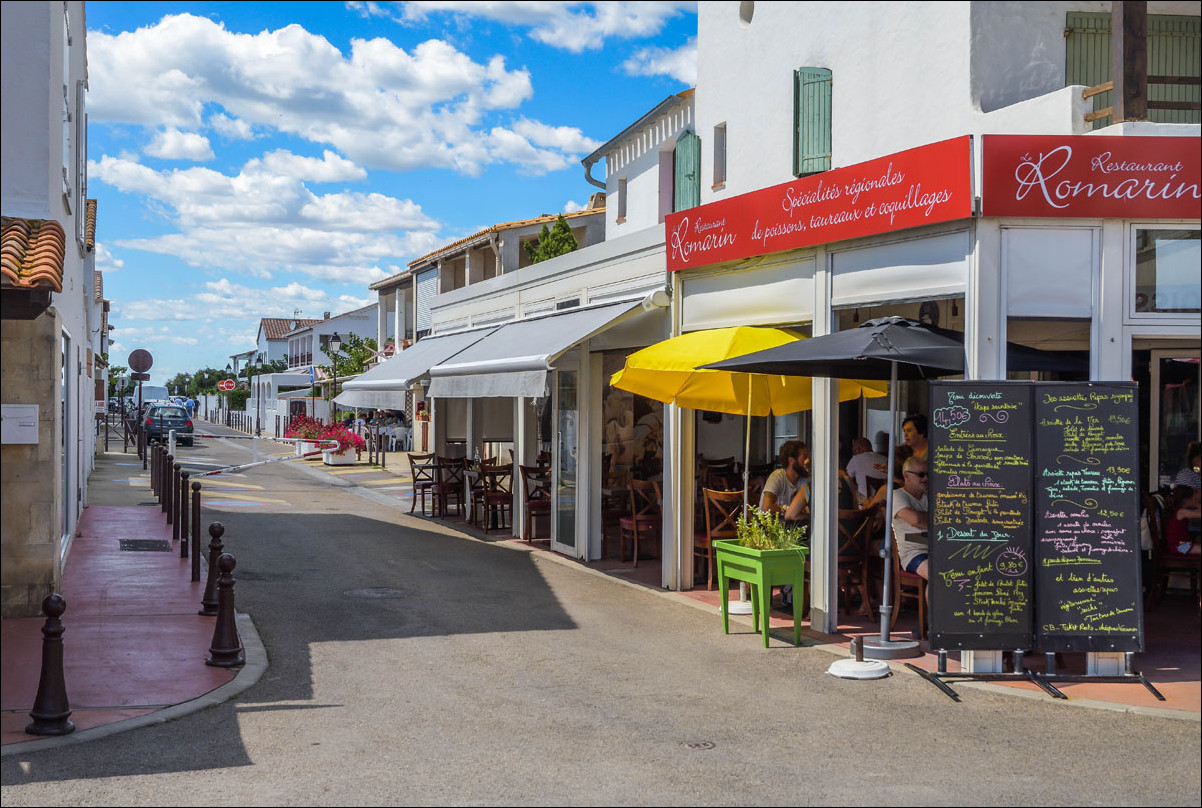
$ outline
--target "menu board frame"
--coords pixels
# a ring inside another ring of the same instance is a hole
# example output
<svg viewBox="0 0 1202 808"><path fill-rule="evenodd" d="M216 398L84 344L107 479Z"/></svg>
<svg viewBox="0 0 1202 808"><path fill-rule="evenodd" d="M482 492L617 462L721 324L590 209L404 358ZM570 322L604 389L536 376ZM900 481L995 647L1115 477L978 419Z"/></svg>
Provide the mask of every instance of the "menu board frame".
<svg viewBox="0 0 1202 808"><path fill-rule="evenodd" d="M928 464L930 636L932 648L971 650L1023 650L1031 648L1033 636L1035 573L1031 484L1033 393L1030 382L982 381L933 381L930 385L931 416L928 420Z"/></svg>
<svg viewBox="0 0 1202 808"><path fill-rule="evenodd" d="M930 631L932 648L971 650L1037 650L1045 652L1138 652L1144 649L1139 517L1138 392L1135 382L931 381L930 386L929 450L930 564ZM990 448L960 469L948 464L957 456L952 448L956 429L962 444L981 438ZM1023 615L1023 626L1002 618L1007 586L1011 592L1026 591L1026 601L1010 605ZM1010 495L1025 482L1026 501ZM961 561L971 554L981 563L967 567ZM1004 545L994 540L994 528L1000 525Z"/></svg>

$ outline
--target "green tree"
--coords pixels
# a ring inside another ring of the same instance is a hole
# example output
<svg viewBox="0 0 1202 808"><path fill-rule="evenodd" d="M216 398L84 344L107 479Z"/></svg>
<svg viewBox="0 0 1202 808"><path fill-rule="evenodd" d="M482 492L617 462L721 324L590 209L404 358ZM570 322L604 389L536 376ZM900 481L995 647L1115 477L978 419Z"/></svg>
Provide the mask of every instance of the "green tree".
<svg viewBox="0 0 1202 808"><path fill-rule="evenodd" d="M377 354L377 341L373 338L365 338L355 334L348 334L342 341L342 346L338 354L331 357L332 364L328 366L324 365L317 366L331 377L340 377L362 373L370 362L374 360ZM324 396L328 398L333 389L327 388Z"/></svg>
<svg viewBox="0 0 1202 808"><path fill-rule="evenodd" d="M576 250L579 246L564 217L561 213L556 219L554 227L550 229L544 224L536 241L523 243L532 264L547 260Z"/></svg>
<svg viewBox="0 0 1202 808"><path fill-rule="evenodd" d="M118 395L117 386L118 380L120 376L127 374L128 368L124 366L116 365L109 366L108 391L108 397L115 397Z"/></svg>

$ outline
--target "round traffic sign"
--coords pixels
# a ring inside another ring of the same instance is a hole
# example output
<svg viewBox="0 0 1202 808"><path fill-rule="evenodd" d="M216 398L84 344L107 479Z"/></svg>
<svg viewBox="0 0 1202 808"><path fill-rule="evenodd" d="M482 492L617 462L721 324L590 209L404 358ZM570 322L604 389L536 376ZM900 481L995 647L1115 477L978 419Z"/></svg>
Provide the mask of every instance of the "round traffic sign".
<svg viewBox="0 0 1202 808"><path fill-rule="evenodd" d="M152 367L153 363L152 355L147 351L143 349L135 349L128 357L128 365L131 370L140 373L145 373Z"/></svg>
<svg viewBox="0 0 1202 808"><path fill-rule="evenodd" d="M217 386L219 390L226 391L230 391L236 388L235 381L232 379L226 379L219 382Z"/></svg>

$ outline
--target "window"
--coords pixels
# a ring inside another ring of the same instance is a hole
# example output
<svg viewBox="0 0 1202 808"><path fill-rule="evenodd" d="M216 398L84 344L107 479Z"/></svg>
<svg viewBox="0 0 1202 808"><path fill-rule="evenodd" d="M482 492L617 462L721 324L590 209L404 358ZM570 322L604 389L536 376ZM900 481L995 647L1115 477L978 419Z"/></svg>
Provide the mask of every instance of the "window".
<svg viewBox="0 0 1202 808"><path fill-rule="evenodd" d="M831 166L831 124L832 75L830 69L808 67L798 69L794 74L794 159L793 174L798 177L829 170Z"/></svg>
<svg viewBox="0 0 1202 808"><path fill-rule="evenodd" d="M1135 313L1197 313L1202 310L1202 288L1199 281L1198 268L1202 258L1202 231L1170 229L1135 229Z"/></svg>
<svg viewBox="0 0 1202 808"><path fill-rule="evenodd" d="M727 131L727 124L723 123L714 127L713 166L713 189L716 190L724 187L727 175L727 147L726 143Z"/></svg>
<svg viewBox="0 0 1202 808"><path fill-rule="evenodd" d="M674 151L674 211L679 211L700 205L700 139L696 134L686 131L678 137Z"/></svg>
<svg viewBox="0 0 1202 808"><path fill-rule="evenodd" d="M627 178L622 178L618 180L618 202L616 223L621 223L626 220L627 212Z"/></svg>

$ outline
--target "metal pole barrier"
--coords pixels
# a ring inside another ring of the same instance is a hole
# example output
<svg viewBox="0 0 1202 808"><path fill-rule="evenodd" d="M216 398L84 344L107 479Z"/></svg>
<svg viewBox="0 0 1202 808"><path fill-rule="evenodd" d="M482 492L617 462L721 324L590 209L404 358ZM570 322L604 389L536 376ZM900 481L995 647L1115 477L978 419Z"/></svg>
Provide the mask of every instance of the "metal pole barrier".
<svg viewBox="0 0 1202 808"><path fill-rule="evenodd" d="M179 505L178 512L178 520L180 539L180 556L183 560L189 557L189 505L188 494L190 473L184 470L180 475L180 482L178 500Z"/></svg>
<svg viewBox="0 0 1202 808"><path fill-rule="evenodd" d="M200 582L201 540L200 526L201 522L201 482L191 482L192 498L192 530L191 565L191 582Z"/></svg>

